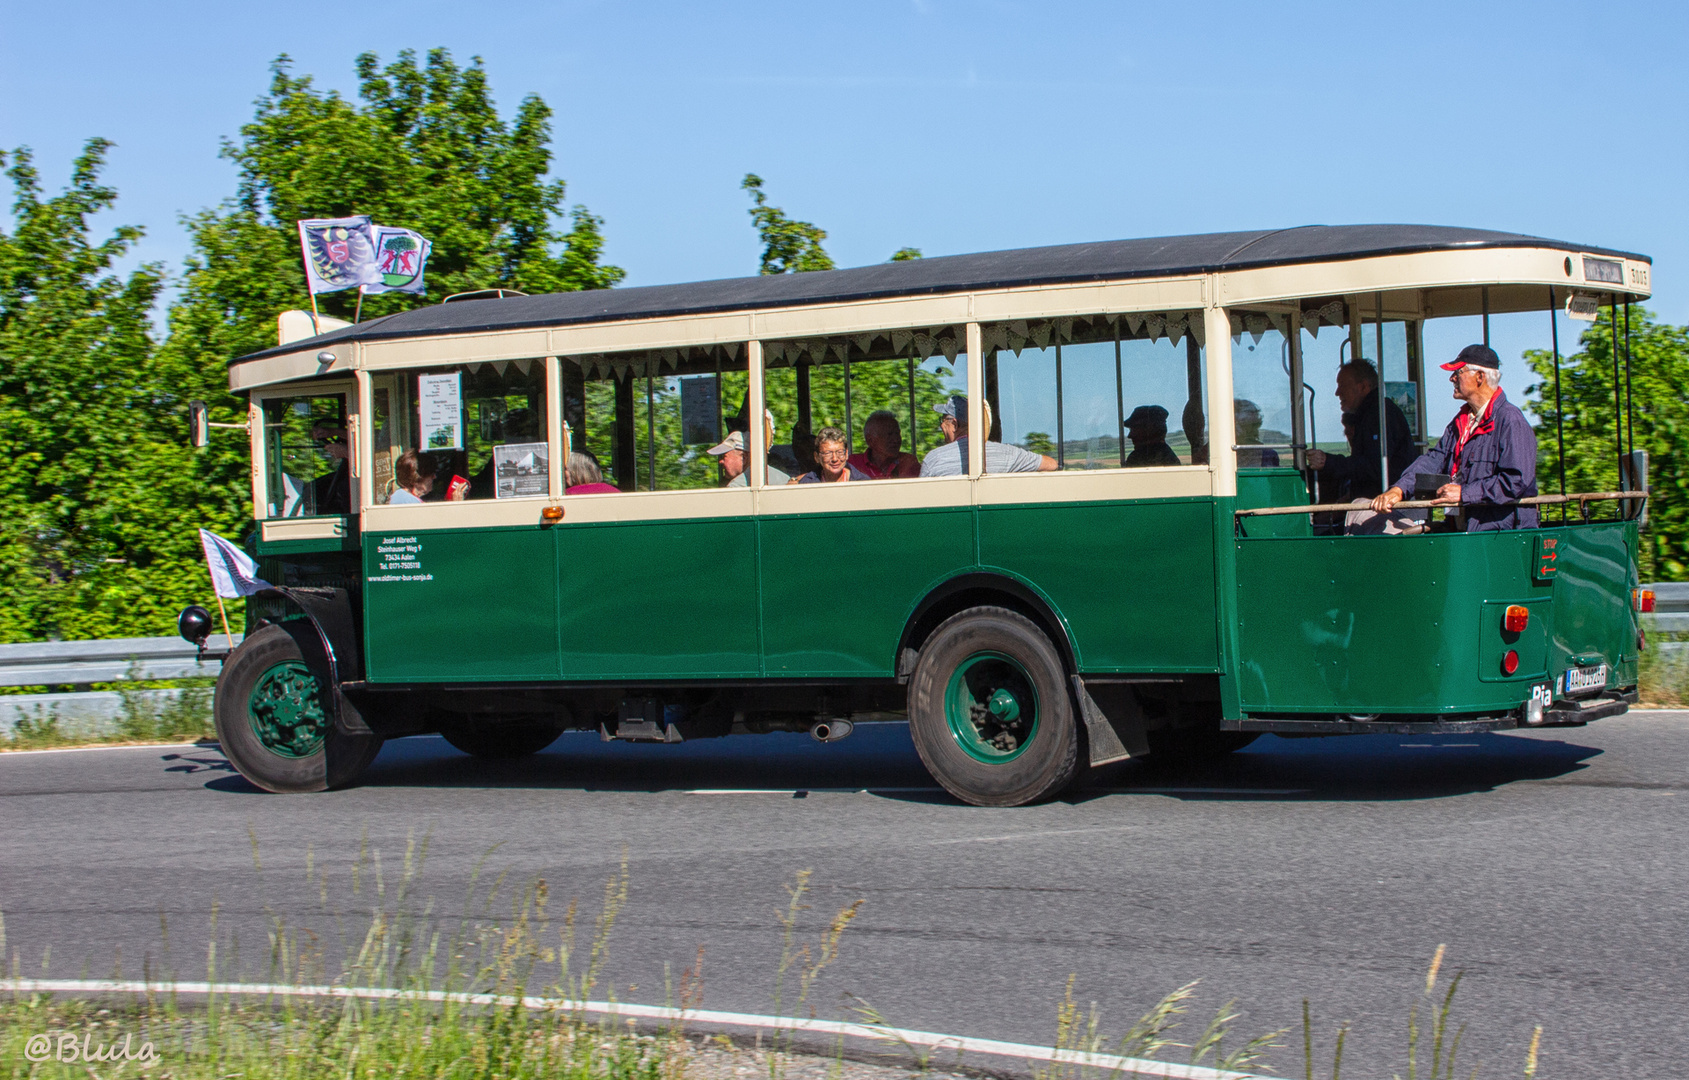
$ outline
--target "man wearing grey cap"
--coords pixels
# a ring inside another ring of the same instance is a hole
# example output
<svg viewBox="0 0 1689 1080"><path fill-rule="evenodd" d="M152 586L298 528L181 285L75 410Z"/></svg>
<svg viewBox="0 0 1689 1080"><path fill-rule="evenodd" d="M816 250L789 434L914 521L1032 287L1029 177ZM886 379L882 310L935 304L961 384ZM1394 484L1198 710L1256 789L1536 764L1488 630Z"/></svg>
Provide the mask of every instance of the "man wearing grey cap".
<svg viewBox="0 0 1689 1080"><path fill-rule="evenodd" d="M927 454L921 463L920 477L967 475L968 463L968 398L962 395L956 395L932 407L940 414L945 443ZM985 444L985 472L990 473L1005 473L1053 471L1059 467L1054 459L1016 446L988 440ZM990 407L987 402L984 406L984 423L988 432L991 425Z"/></svg>
<svg viewBox="0 0 1689 1080"><path fill-rule="evenodd" d="M735 429L720 443L709 448L706 453L719 458L722 470L728 478L721 486L726 487L746 487L749 483L747 468L749 457L747 432ZM766 482L768 486L784 486L790 482L790 476L784 471L769 463ZM765 432L772 438L772 417L765 419Z"/></svg>
<svg viewBox="0 0 1689 1080"><path fill-rule="evenodd" d="M1539 518L1535 507L1517 506L1517 500L1536 496L1536 434L1520 409L1507 400L1500 387L1499 357L1491 348L1475 343L1464 348L1454 361L1439 366L1450 372L1455 397L1465 402L1436 445L1409 465L1394 484L1371 502L1373 510L1387 514L1415 487L1416 476L1445 476L1448 480L1437 488L1435 504L1463 506L1467 532L1537 527Z"/></svg>

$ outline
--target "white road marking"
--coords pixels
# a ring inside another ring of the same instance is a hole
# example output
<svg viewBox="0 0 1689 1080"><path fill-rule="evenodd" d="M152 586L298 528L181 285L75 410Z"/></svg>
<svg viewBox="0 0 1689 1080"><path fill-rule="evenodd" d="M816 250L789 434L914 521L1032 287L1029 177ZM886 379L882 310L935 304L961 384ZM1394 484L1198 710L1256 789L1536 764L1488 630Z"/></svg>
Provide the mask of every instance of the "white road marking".
<svg viewBox="0 0 1689 1080"><path fill-rule="evenodd" d="M0 750L0 755L56 754L100 750L176 749L195 750L220 753L220 747L215 745L207 746L193 743L183 744L169 743L171 744L96 744L81 746L26 750Z"/></svg>
<svg viewBox="0 0 1689 1080"><path fill-rule="evenodd" d="M554 998L352 987L190 982L164 983L112 980L41 980L0 978L0 990L13 993L238 994L255 996L347 998L377 1000L449 1001L472 1005L567 1010L588 1013L764 1029L803 1031L1035 1061L1047 1061L1172 1080L1277 1080L1255 1074L1158 1061L858 1023L708 1010L688 1010L620 1002L577 1001Z"/></svg>

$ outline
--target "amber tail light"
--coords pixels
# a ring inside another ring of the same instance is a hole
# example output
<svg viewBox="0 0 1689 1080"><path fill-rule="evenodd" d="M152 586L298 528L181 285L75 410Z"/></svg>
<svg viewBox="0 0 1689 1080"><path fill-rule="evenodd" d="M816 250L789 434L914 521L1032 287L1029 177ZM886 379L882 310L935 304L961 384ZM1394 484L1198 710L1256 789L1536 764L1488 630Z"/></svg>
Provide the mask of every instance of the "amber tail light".
<svg viewBox="0 0 1689 1080"><path fill-rule="evenodd" d="M1512 605L1506 608L1503 625L1506 632L1515 634L1522 633L1528 625L1530 613L1528 608L1522 605Z"/></svg>

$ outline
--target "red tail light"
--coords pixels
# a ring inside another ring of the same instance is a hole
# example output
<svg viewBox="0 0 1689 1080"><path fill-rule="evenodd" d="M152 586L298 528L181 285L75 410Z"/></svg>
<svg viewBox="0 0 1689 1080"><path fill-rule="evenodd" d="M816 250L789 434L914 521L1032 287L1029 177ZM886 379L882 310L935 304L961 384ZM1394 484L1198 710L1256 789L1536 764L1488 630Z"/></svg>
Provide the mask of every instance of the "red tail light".
<svg viewBox="0 0 1689 1080"><path fill-rule="evenodd" d="M1638 611L1645 613L1651 613L1655 611L1655 591L1648 589L1639 590L1639 598Z"/></svg>
<svg viewBox="0 0 1689 1080"><path fill-rule="evenodd" d="M1523 632L1528 624L1530 612L1527 607L1520 605L1512 605L1506 608L1504 620L1504 630L1509 633L1517 634Z"/></svg>
<svg viewBox="0 0 1689 1080"><path fill-rule="evenodd" d="M1502 658L1501 667L1504 674L1511 676L1517 671L1519 664L1518 654L1516 650L1508 650Z"/></svg>

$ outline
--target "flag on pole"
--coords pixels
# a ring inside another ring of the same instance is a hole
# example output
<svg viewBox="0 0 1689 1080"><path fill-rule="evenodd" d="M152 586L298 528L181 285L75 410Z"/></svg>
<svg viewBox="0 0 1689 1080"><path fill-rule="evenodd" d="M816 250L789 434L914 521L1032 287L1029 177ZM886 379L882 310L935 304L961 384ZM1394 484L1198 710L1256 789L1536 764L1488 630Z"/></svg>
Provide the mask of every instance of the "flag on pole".
<svg viewBox="0 0 1689 1080"><path fill-rule="evenodd" d="M383 276L377 267L374 228L368 215L341 218L300 220L298 224L309 290L313 295L380 283Z"/></svg>
<svg viewBox="0 0 1689 1080"><path fill-rule="evenodd" d="M199 533L208 568L216 593L219 597L238 598L251 595L273 586L258 576L259 569L254 560L230 541L202 528Z"/></svg>
<svg viewBox="0 0 1689 1080"><path fill-rule="evenodd" d="M378 282L363 285L362 290L366 295L395 291L419 294L425 292L424 275L425 265L431 250L431 242L414 230L378 225L372 225Z"/></svg>

